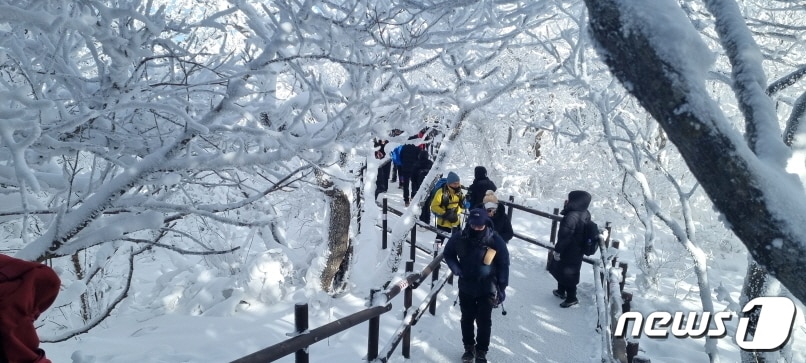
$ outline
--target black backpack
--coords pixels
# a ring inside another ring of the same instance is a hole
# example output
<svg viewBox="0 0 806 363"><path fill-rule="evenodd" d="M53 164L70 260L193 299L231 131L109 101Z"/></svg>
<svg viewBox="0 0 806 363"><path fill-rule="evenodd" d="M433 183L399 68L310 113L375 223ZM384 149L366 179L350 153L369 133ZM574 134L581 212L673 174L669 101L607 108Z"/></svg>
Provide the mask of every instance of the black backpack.
<svg viewBox="0 0 806 363"><path fill-rule="evenodd" d="M595 254L598 249L600 240L601 240L599 228L597 224L590 219L584 226L584 239L582 251L586 256L590 256Z"/></svg>

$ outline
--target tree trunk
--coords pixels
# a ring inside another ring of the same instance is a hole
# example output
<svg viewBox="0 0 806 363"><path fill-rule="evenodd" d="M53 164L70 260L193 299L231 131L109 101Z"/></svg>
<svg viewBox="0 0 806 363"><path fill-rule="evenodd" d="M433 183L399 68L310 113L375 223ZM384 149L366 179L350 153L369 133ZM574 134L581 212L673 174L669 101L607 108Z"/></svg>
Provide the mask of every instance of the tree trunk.
<svg viewBox="0 0 806 363"><path fill-rule="evenodd" d="M86 322L90 321L92 317L90 311L88 298L88 292L86 291L80 295L80 301L81 303L80 310L81 317L85 323ZM71 255L71 259L75 271L76 279L80 281L84 279L85 275L84 271L82 267L80 258L79 253L75 253Z"/></svg>
<svg viewBox="0 0 806 363"><path fill-rule="evenodd" d="M343 283L343 279L346 266L349 266L349 256L350 246L349 227L351 223L351 204L345 193L339 189L333 189L325 193L330 199L330 213L328 231L328 240L329 254L326 265L321 276L321 285L324 291L333 292L338 290Z"/></svg>

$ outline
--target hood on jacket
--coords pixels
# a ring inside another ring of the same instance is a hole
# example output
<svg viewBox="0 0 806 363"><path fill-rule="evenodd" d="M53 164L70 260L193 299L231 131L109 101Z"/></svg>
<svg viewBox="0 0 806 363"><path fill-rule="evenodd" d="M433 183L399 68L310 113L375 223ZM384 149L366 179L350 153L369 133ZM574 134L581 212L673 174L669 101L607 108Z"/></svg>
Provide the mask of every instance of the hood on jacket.
<svg viewBox="0 0 806 363"><path fill-rule="evenodd" d="M482 179L487 178L487 171L485 167L481 166L476 166L474 170L474 178L477 179Z"/></svg>
<svg viewBox="0 0 806 363"><path fill-rule="evenodd" d="M566 204L561 214L571 211L586 211L590 204L592 197L588 192L579 190L574 190L569 193L567 199Z"/></svg>

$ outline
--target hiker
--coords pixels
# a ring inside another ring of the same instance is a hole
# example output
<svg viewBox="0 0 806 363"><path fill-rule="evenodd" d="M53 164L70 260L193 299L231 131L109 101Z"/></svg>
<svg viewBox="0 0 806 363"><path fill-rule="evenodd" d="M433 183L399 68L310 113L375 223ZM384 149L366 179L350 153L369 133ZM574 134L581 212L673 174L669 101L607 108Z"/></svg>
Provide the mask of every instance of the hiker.
<svg viewBox="0 0 806 363"><path fill-rule="evenodd" d="M54 270L43 264L27 261L0 254L0 351L3 355L0 361L11 363L52 363L46 356L43 349L39 348L40 341L35 328L34 322L55 300L60 288L61 282Z"/></svg>
<svg viewBox="0 0 806 363"><path fill-rule="evenodd" d="M412 144L404 144L394 149L396 156L392 159L397 163L400 185L402 186L404 203L407 208L410 204L410 194L412 181L416 164L421 150L416 146Z"/></svg>
<svg viewBox="0 0 806 363"><path fill-rule="evenodd" d="M392 164L391 160L385 160L378 168L376 180L376 185L375 196L376 202L379 195L388 191L389 175ZM374 157L379 160L383 160L386 156L386 153L384 149L388 142L387 140L382 140L374 139Z"/></svg>
<svg viewBox="0 0 806 363"><path fill-rule="evenodd" d="M437 216L436 221L436 226L439 231L446 233L450 235L453 229L459 227L461 223L459 217L463 211L464 196L462 192L460 180L459 176L453 172L449 172L446 178L446 184L437 190L433 196L430 206L431 211ZM441 244L445 238L443 235L438 233L436 237L436 243Z"/></svg>
<svg viewBox="0 0 806 363"><path fill-rule="evenodd" d="M421 186L424 179L430 171L434 163L430 160L428 150L420 150L418 155L418 159L415 165L413 174L412 179L412 193L411 198L413 198Z"/></svg>
<svg viewBox="0 0 806 363"><path fill-rule="evenodd" d="M473 208L482 203L483 198L487 190L497 191L496 185L488 178L486 168L482 166L476 166L474 170L474 180L468 188L468 190L466 198L468 202L468 207Z"/></svg>
<svg viewBox="0 0 806 363"><path fill-rule="evenodd" d="M559 287L551 292L556 296L564 300L559 306L566 308L578 304L577 293L577 285L579 281L583 255L582 246L584 241L585 225L591 218L588 208L591 201L591 196L588 192L576 190L570 192L561 212L563 217L560 223L557 238L557 242L552 253L554 261L551 265L550 272L557 281Z"/></svg>
<svg viewBox="0 0 806 363"><path fill-rule="evenodd" d="M461 315L460 323L464 350L461 361L480 363L488 362L486 358L490 340L492 320L491 316L493 308L504 302L506 297L505 290L508 285L509 267L509 253L505 241L492 230L492 221L488 218L485 210L478 208L469 211L465 228L460 232L453 233L445 247L443 254L445 261L451 270L458 278L459 300Z"/></svg>
<svg viewBox="0 0 806 363"><path fill-rule="evenodd" d="M481 203L478 207L485 209L489 218L492 220L494 229L502 238L507 243L513 238L514 233L510 219L506 212L505 205L499 201L493 190L487 190Z"/></svg>
<svg viewBox="0 0 806 363"><path fill-rule="evenodd" d="M398 166L396 163L392 163L391 168L391 177L390 181L393 183L399 182L398 171ZM390 137L396 137L402 134L403 130L398 129L394 129L390 131ZM402 189L402 183L399 183L398 186L399 189Z"/></svg>

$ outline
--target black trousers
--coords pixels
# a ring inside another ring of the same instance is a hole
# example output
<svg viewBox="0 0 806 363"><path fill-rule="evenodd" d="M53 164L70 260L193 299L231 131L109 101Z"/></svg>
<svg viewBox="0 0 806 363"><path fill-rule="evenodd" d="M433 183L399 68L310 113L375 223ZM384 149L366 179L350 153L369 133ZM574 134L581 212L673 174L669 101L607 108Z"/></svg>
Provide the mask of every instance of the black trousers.
<svg viewBox="0 0 806 363"><path fill-rule="evenodd" d="M402 170L402 169L398 171L399 177L400 186L402 186L403 192L403 198L405 203L409 203L414 194L411 194L412 174L411 170Z"/></svg>
<svg viewBox="0 0 806 363"><path fill-rule="evenodd" d="M566 296L566 300L576 300L577 298L577 286L575 285L569 285L558 283L558 291L562 294L564 293Z"/></svg>
<svg viewBox="0 0 806 363"><path fill-rule="evenodd" d="M376 185L375 196L376 200L379 194L384 193L388 191L389 177L390 171L392 164L391 162L387 162L378 168L378 172L376 180Z"/></svg>
<svg viewBox="0 0 806 363"><path fill-rule="evenodd" d="M459 291L459 299L461 315L460 323L462 335L462 342L464 346L475 346L477 351L488 351L490 341L492 320L491 317L493 307L492 302L489 296L474 297L474 296L465 294Z"/></svg>

